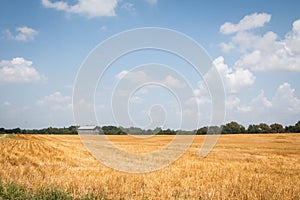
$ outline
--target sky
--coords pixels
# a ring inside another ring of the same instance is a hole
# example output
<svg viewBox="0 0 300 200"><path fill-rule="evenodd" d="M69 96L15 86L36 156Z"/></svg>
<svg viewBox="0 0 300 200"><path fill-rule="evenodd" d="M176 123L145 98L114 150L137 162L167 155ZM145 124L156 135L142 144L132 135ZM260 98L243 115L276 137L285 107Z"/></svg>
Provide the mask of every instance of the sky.
<svg viewBox="0 0 300 200"><path fill-rule="evenodd" d="M94 50L110 38L118 34L134 29L141 29L145 27L154 27L175 31L190 38L202 47L218 71L222 81L225 93L224 103L225 109L223 122L237 121L245 126L262 122L270 124L276 122L285 125L294 125L300 118L300 84L299 80L300 66L300 1L296 0L279 1L253 0L244 1L240 0L223 1L213 0L193 0L189 1L169 0L40 0L32 1L2 0L0 10L0 127L11 128L19 127L24 128L65 127L76 124L83 125L74 119L73 111L80 107L95 112L98 122L88 121L88 117L83 114L79 117L86 119L85 124L135 126L147 129L157 127L177 129L194 129L198 127L211 124L214 109L212 92L207 83L214 83L215 75L209 70L200 74L196 72L191 64L177 55L156 49L144 49L123 55L109 65L104 74L99 74L93 101L87 102L81 101L80 105L73 102L73 93L80 70ZM181 91L186 96L180 100ZM90 77L86 77L87 84Z"/></svg>

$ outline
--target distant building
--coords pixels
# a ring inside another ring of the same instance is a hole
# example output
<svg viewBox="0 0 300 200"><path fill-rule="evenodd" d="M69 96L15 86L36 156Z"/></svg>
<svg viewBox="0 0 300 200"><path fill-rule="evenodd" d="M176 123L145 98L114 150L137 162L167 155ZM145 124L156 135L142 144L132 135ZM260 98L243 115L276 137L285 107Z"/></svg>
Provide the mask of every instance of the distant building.
<svg viewBox="0 0 300 200"><path fill-rule="evenodd" d="M76 130L78 130L78 134L100 134L100 128L97 126L81 126Z"/></svg>

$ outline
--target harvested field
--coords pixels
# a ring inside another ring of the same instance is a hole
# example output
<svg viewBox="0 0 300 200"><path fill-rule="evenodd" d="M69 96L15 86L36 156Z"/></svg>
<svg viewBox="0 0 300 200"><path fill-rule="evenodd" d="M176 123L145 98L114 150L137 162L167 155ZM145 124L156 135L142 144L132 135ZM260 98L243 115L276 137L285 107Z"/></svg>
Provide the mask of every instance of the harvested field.
<svg viewBox="0 0 300 200"><path fill-rule="evenodd" d="M53 187L68 192L75 198L89 194L98 195L110 199L300 199L300 134L251 134L239 135L222 135L212 152L205 158L199 158L199 149L205 136L197 136L191 146L180 159L162 170L147 173L135 174L122 172L106 167L95 159L85 148L78 135L16 135L9 137L2 135L0 139L0 178L3 183L14 182L23 186L29 190L46 187ZM119 147L129 151L143 153L156 150L171 141L173 136L155 136L145 140L135 138L128 136L109 136L109 139Z"/></svg>

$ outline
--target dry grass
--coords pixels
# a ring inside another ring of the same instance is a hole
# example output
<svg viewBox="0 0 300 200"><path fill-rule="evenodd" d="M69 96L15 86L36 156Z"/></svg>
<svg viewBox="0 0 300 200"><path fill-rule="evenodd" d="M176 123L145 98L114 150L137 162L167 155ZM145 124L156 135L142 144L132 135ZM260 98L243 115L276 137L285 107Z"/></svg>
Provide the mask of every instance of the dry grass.
<svg viewBox="0 0 300 200"><path fill-rule="evenodd" d="M269 135L227 135L221 136L214 150L203 160L198 157L200 147L203 141L204 136L197 136L189 150L179 159L165 169L149 173L139 174L131 174L117 171L106 167L92 157L85 149L78 136L38 135L18 135L13 138L0 137L0 178L5 182L13 181L24 186L29 189L52 186L69 192L76 197L91 193L104 195L109 199L117 199L121 198L128 199L300 199L300 134L271 134ZM136 152L147 152L155 150L171 141L172 136L155 136L144 141L126 136L110 136L111 140L119 147Z"/></svg>

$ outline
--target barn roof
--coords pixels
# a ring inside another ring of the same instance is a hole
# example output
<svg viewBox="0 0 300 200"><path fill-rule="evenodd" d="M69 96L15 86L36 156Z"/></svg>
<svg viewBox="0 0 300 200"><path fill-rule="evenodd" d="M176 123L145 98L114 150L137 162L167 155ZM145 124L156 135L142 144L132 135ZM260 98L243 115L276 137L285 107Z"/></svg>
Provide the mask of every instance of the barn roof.
<svg viewBox="0 0 300 200"><path fill-rule="evenodd" d="M96 126L81 126L77 129L80 130L94 130L98 127Z"/></svg>

